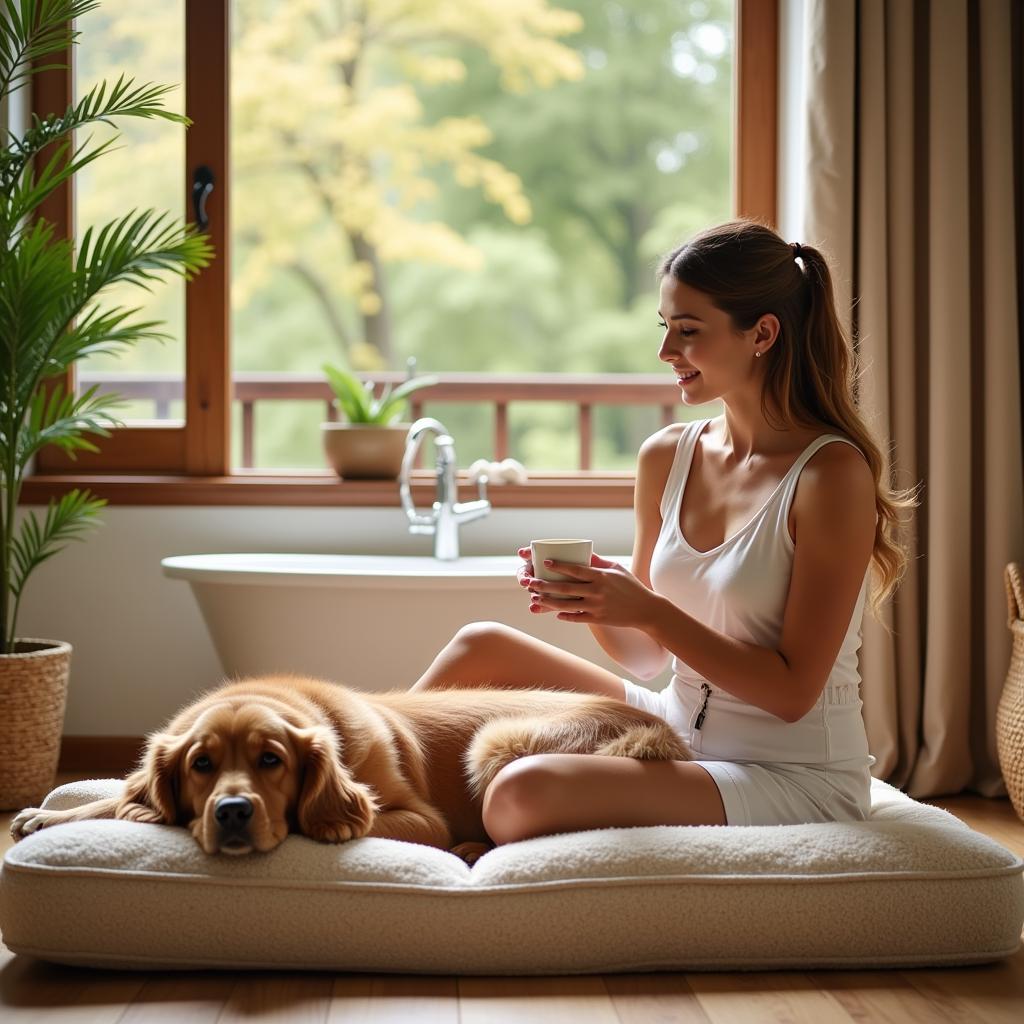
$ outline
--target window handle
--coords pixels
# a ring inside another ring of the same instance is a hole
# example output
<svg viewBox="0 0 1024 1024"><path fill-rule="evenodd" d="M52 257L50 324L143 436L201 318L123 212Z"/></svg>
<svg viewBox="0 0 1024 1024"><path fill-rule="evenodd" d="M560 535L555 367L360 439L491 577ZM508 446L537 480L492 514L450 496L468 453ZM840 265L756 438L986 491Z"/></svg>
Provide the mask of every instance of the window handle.
<svg viewBox="0 0 1024 1024"><path fill-rule="evenodd" d="M214 176L212 170L207 165L201 165L194 170L192 189L192 197L196 221L200 230L205 230L209 223L205 207L207 197L214 188Z"/></svg>

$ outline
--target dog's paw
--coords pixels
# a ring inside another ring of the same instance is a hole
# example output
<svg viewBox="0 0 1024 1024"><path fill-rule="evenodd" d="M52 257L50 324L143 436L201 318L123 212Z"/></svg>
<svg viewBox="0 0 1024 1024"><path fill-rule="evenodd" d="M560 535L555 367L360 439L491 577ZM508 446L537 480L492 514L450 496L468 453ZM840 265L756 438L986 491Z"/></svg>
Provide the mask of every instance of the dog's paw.
<svg viewBox="0 0 1024 1024"><path fill-rule="evenodd" d="M19 812L13 819L10 825L10 834L16 842L52 823L49 819L52 813L39 808L29 807Z"/></svg>
<svg viewBox="0 0 1024 1024"><path fill-rule="evenodd" d="M365 834L354 828L351 823L343 822L320 822L309 826L306 830L306 834L311 838L319 842L328 843L342 843Z"/></svg>
<svg viewBox="0 0 1024 1024"><path fill-rule="evenodd" d="M494 848L492 844L475 842L462 842L450 848L450 852L461 858L467 864L471 866L484 854Z"/></svg>

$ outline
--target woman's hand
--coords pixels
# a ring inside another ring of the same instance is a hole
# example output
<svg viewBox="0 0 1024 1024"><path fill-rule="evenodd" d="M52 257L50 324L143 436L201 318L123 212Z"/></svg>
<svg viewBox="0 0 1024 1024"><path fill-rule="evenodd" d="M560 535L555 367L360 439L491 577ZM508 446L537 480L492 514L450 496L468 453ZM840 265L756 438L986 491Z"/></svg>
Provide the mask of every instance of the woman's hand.
<svg viewBox="0 0 1024 1024"><path fill-rule="evenodd" d="M517 553L524 561L524 565L520 566L516 574L520 586L530 588L535 584L542 582L534 576L534 570L532 562L532 547L520 547ZM531 588L531 604L529 609L531 613L545 613L556 609L541 606L534 600L535 594Z"/></svg>
<svg viewBox="0 0 1024 1024"><path fill-rule="evenodd" d="M559 620L613 626L644 627L650 620L657 595L621 565L592 554L590 567L557 561L546 561L544 565L554 571L572 578L572 582L550 582L534 577L530 548L520 548L519 555L527 561L517 574L520 584L531 590L531 613L555 612Z"/></svg>
<svg viewBox="0 0 1024 1024"><path fill-rule="evenodd" d="M533 578L532 551L531 547L520 547L517 552L520 558L524 559L524 565L520 566L516 573L516 578L521 587L528 587Z"/></svg>

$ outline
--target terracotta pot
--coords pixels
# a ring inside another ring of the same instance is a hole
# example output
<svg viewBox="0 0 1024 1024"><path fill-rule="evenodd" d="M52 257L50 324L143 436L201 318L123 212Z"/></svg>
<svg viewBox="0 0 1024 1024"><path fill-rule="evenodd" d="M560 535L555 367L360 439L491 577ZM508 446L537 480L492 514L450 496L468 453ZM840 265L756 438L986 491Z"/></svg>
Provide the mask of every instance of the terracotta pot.
<svg viewBox="0 0 1024 1024"><path fill-rule="evenodd" d="M403 459L410 423L400 423L387 426L325 422L321 425L324 449L327 459L340 477L350 479L394 479L398 477Z"/></svg>
<svg viewBox="0 0 1024 1024"><path fill-rule="evenodd" d="M17 810L38 804L54 786L62 736L72 649L70 644L59 641L29 638L16 641L14 653L0 655L0 810Z"/></svg>

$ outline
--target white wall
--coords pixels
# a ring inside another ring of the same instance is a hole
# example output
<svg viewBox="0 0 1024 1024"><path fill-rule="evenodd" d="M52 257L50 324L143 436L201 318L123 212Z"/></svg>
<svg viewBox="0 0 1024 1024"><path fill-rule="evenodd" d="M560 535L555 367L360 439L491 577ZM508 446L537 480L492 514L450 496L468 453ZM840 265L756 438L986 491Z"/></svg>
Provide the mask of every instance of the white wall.
<svg viewBox="0 0 1024 1024"><path fill-rule="evenodd" d="M221 667L187 582L163 577L159 560L170 555L233 551L410 554L431 554L432 537L409 537L401 508L115 507L103 510L102 525L43 564L31 575L19 615L18 636L66 640L73 645L72 674L64 732L68 735L141 735L158 727L197 692L218 683ZM533 536L593 536L597 552L606 555L628 553L632 548L633 510L548 510L496 509L486 518L461 528L461 551L465 555L512 554ZM566 648L613 668L583 625L555 623L564 633ZM424 670L448 637L424 635L412 615L402 642L422 645ZM477 618L489 618L485 607ZM345 683L343 665L337 677Z"/></svg>

